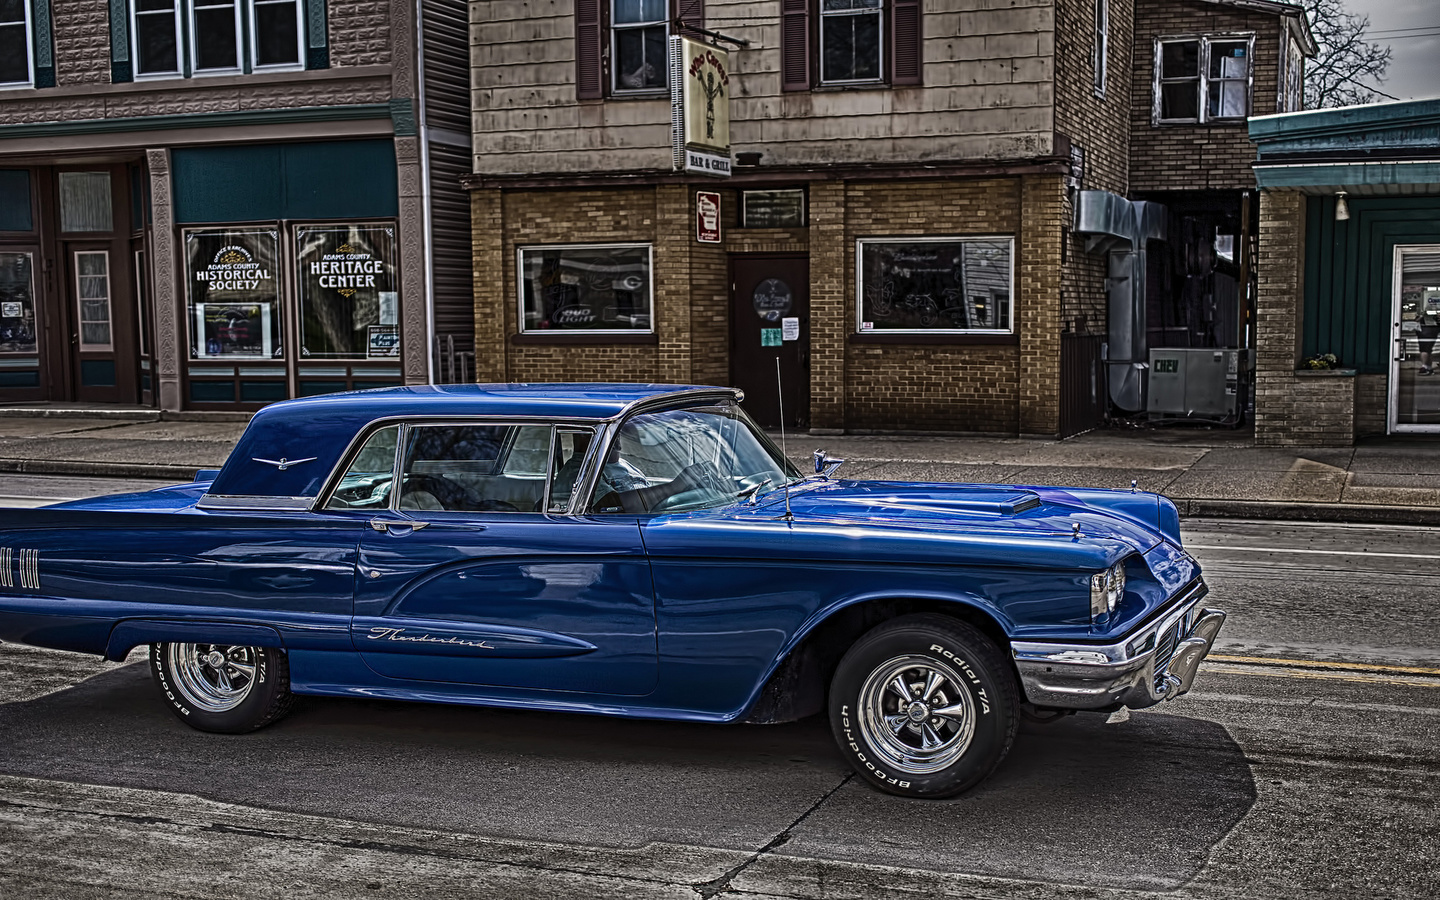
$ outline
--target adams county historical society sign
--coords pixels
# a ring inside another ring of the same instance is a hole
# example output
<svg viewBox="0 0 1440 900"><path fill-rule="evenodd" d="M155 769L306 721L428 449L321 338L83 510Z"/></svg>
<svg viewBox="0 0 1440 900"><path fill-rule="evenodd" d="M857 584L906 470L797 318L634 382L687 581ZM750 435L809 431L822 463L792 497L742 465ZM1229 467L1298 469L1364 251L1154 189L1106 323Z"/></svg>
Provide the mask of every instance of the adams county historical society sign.
<svg viewBox="0 0 1440 900"><path fill-rule="evenodd" d="M728 178L731 173L729 118L730 91L728 55L725 50L681 36L672 36L670 40L672 119L675 170Z"/></svg>

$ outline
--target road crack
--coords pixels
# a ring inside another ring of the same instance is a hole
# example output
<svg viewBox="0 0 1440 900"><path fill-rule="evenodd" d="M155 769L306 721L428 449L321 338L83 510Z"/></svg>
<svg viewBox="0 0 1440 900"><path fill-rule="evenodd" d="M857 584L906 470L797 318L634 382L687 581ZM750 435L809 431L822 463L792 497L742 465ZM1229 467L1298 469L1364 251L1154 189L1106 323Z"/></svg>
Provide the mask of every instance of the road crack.
<svg viewBox="0 0 1440 900"><path fill-rule="evenodd" d="M710 900L720 894L730 890L732 881L763 856L780 847L789 841L794 830L830 799L837 792L854 778L855 773L851 772L839 783L827 792L799 816L755 853L717 878L710 881L695 883L690 885L703 900Z"/></svg>

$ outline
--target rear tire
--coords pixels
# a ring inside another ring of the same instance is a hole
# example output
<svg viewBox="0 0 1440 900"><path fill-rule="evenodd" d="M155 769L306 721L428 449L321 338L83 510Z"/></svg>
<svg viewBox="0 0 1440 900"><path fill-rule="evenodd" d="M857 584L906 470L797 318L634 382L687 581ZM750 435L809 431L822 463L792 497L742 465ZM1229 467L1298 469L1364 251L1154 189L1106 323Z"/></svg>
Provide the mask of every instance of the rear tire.
<svg viewBox="0 0 1440 900"><path fill-rule="evenodd" d="M168 643L151 645L150 666L152 677L166 703L175 715L187 724L202 731L232 734L248 733L276 721L288 713L294 700L290 688L287 655L278 648L204 644Z"/></svg>
<svg viewBox="0 0 1440 900"><path fill-rule="evenodd" d="M829 709L832 731L842 752L864 779L885 792L912 797L943 798L963 792L988 776L1009 751L1017 731L1019 699L1015 677L995 644L971 625L944 615L918 614L883 623L860 638L842 658L831 684Z"/></svg>

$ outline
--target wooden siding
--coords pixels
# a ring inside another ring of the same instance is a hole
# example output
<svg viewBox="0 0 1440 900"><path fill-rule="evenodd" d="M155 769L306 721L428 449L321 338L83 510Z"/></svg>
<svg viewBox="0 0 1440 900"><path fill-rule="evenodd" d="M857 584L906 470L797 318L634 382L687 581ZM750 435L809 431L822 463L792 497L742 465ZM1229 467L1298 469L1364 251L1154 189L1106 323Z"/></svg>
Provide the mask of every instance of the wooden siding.
<svg viewBox="0 0 1440 900"><path fill-rule="evenodd" d="M1054 42L1052 0L1014 0L1001 7L992 0L934 0L925 4L923 86L781 92L780 0L708 0L706 27L751 41L751 48L731 50L733 151L760 151L763 165L830 165L900 160L919 161L1028 158L1051 153L1054 127ZM476 171L486 175L661 170L671 167L669 102L665 99L577 100L574 0L472 0L470 6Z"/></svg>

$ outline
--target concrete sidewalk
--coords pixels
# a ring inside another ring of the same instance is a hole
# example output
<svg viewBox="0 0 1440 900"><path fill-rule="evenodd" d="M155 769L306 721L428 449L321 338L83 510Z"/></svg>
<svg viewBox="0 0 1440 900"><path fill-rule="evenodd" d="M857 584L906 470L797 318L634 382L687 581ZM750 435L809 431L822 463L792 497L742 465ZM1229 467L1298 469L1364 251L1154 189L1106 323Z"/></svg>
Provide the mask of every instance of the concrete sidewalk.
<svg viewBox="0 0 1440 900"><path fill-rule="evenodd" d="M787 435L788 453L807 466L810 452L819 447L848 460L840 475L858 478L1089 486L1128 489L1133 479L1140 489L1167 494L1187 516L1440 525L1440 440L1379 440L1344 449L1258 448L1245 432L1178 427L1161 429L1100 430L1062 441L971 436ZM155 411L48 407L42 410L0 407L0 473L114 477L172 482L190 480L197 469L221 466L246 425L235 416L163 419Z"/></svg>

